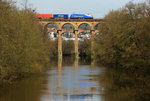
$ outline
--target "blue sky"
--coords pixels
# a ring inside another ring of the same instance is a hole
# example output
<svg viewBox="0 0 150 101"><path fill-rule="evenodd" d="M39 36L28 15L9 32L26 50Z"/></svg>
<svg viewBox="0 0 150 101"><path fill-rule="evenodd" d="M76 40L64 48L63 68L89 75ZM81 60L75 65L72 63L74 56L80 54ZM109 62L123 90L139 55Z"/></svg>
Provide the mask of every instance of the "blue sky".
<svg viewBox="0 0 150 101"><path fill-rule="evenodd" d="M141 2L146 0L28 0L28 6L34 8L39 13L45 14L56 13L62 13L60 14L65 13L65 14L78 13L88 13L92 14L95 18L103 18L109 11L118 9L119 8L120 8L130 1L137 2ZM22 7L23 3L24 0L15 0L13 1L17 1L17 5L20 7Z"/></svg>

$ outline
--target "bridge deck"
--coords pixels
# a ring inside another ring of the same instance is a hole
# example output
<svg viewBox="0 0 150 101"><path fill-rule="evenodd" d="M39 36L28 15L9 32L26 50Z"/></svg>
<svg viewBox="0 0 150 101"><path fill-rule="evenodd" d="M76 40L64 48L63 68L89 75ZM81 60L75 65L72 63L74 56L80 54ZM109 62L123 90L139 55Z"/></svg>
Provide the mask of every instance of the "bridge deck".
<svg viewBox="0 0 150 101"><path fill-rule="evenodd" d="M96 22L103 21L103 19L38 19L38 21L49 21L62 22L85 22L83 21L88 22Z"/></svg>

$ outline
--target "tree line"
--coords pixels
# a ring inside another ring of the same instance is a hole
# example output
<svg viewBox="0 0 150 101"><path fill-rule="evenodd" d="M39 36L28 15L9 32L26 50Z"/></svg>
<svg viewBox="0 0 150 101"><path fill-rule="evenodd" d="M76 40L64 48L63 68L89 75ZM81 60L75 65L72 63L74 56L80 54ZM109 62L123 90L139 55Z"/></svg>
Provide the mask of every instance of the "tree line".
<svg viewBox="0 0 150 101"><path fill-rule="evenodd" d="M104 21L101 25L101 33L95 38L94 43L94 47L93 58L96 62L101 63L107 67L105 72L100 74L100 78L99 76L101 86L104 87L104 92L106 101L128 101L126 100L133 101L149 101L150 99L150 65L150 5L148 2L136 4L131 2L130 1L127 5L120 9L113 11L112 11L105 16Z"/></svg>
<svg viewBox="0 0 150 101"><path fill-rule="evenodd" d="M50 42L47 37L44 33L42 28L36 21L35 14L32 9L19 10L15 5L13 2L9 2L5 0L1 0L0 3L0 84L5 83L9 83L16 79L17 79L26 75L26 74L37 73L35 72L40 72L45 68L45 64L47 64L50 60L50 56L52 56L52 52L50 50L52 46L53 43Z"/></svg>
<svg viewBox="0 0 150 101"><path fill-rule="evenodd" d="M97 37L95 40L94 45L94 52L93 56L96 61L102 63L111 65L113 67L118 68L123 68L123 69L132 71L132 73L142 72L145 74L149 74L150 72L150 68L149 70L150 64L150 7L148 3L140 3L136 4L131 2L129 2L126 6L114 11L114 10L110 12L105 16L104 20L105 22L101 24L101 32Z"/></svg>

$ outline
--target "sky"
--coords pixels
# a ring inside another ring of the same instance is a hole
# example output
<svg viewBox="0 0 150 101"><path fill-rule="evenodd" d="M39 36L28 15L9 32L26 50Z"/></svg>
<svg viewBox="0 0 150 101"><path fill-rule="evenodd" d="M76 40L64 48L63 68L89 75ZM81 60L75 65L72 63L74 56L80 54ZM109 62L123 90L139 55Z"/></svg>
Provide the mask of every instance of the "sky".
<svg viewBox="0 0 150 101"><path fill-rule="evenodd" d="M31 8L36 9L36 12L40 14L73 14L84 14L88 13L93 15L95 19L96 18L103 18L107 13L108 15L109 11L118 9L122 7L127 3L131 1L136 2L141 2L146 0L28 0L28 7L33 7ZM21 8L23 5L25 0L13 0L17 2L17 6Z"/></svg>

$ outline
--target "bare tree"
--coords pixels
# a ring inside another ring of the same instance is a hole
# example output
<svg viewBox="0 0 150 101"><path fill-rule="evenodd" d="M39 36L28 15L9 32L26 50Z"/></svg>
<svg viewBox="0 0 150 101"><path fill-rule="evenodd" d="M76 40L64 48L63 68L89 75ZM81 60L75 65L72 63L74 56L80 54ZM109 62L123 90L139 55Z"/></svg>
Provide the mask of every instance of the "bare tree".
<svg viewBox="0 0 150 101"><path fill-rule="evenodd" d="M24 8L27 9L27 6L28 0L24 0Z"/></svg>
<svg viewBox="0 0 150 101"><path fill-rule="evenodd" d="M150 5L150 0L146 0L147 1Z"/></svg>

